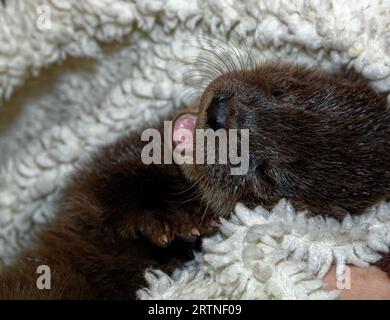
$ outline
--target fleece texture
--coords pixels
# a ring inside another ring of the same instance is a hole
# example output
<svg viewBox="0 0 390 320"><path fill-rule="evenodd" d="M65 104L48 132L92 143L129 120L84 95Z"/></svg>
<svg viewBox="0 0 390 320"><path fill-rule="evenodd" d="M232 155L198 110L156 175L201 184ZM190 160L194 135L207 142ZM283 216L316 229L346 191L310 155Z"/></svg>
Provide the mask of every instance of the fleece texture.
<svg viewBox="0 0 390 320"><path fill-rule="evenodd" d="M234 51L245 56L249 51L255 60L274 58L330 69L348 66L360 72L369 79L376 90L387 94L390 89L390 2L386 0L282 0L196 0L142 0L136 1L114 0L7 0L5 7L0 7L0 257L1 263L9 263L17 252L29 244L32 235L53 216L58 194L69 173L89 153L103 144L109 143L122 134L139 128L144 122L157 118L168 111L190 103L199 95L199 90L188 88L184 77L197 69L192 58L201 55L205 38L218 43L235 43ZM390 243L389 222L390 209L386 203L379 204L360 218L348 218L341 224L333 220L320 218L308 219L301 213L296 212L283 200L270 214L261 208L250 211L239 205L231 221L224 222L218 235L206 240L204 248L195 261L176 271L172 277L155 270L146 273L150 287L139 292L139 298L232 298L265 299L336 298L337 292L325 293L321 279L332 262L337 262L340 271L346 262L363 266L380 258L374 251L387 250ZM204 86L207 82L205 77L200 83Z"/></svg>

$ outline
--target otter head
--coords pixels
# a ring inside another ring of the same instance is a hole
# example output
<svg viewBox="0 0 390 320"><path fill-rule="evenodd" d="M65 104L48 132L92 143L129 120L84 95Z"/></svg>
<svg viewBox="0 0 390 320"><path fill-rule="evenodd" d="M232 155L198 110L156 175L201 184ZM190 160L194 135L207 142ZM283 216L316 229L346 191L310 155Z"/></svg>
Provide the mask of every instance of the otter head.
<svg viewBox="0 0 390 320"><path fill-rule="evenodd" d="M355 184L352 191L361 196L364 188L356 189L356 175L367 169L366 156L370 150L364 150L364 136L362 126L367 127L367 120L372 122L381 117L371 108L367 107L367 101L379 105L384 110L384 103L369 87L362 78L350 79L344 75L336 76L297 66L275 64L260 66L252 70L230 72L219 77L209 84L200 99L197 113L180 115L175 119L174 133L183 128L193 133L193 138L185 140L193 157L193 164L180 164L184 174L197 185L205 202L212 208L223 215L231 212L237 202L241 202L250 207L257 205L272 207L279 199L286 198L292 200L297 206L307 208L316 213L337 209L337 213L346 211L336 200L344 193L349 202L349 187ZM196 129L207 130L215 132L226 132L227 139L215 139L215 148L208 149L205 142L196 141ZM239 174L232 174L232 169L245 164L232 161L230 146L235 146L238 157L247 162L246 168ZM208 163L206 156L209 151L215 152L215 163ZM249 131L249 141L243 141L243 129ZM200 159L195 152L199 148L204 151L205 157ZM232 131L237 132L235 144L228 144L235 137L228 134ZM227 161L221 161L221 149L227 153Z"/></svg>

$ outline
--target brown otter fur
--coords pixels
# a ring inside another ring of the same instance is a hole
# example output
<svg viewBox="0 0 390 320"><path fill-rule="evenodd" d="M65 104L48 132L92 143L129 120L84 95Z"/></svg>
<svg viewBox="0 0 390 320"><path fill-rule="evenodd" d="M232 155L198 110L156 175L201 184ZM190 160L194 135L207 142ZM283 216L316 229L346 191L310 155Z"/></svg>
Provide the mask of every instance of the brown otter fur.
<svg viewBox="0 0 390 320"><path fill-rule="evenodd" d="M250 169L244 176L231 176L228 170L231 165L144 165L141 160L142 143L137 133L124 137L96 154L73 174L59 204L56 217L37 237L30 248L17 257L12 265L3 270L0 276L0 298L26 298L119 299L134 298L136 290L144 285L143 274L146 268L154 267L168 271L192 256L198 233L205 234L214 230L212 221L216 215L228 215L238 201L250 206L261 204L271 207L281 198L289 198L297 207L307 209L313 214L329 215L340 218L346 214L362 214L366 208L388 197L390 190L390 116L385 99L374 92L362 77L345 73L330 74L295 66L276 64L259 65L256 70L231 72L222 76L211 83L200 100L197 128L250 129ZM36 286L38 265L48 265L52 271L52 290L38 290ZM220 111L224 114L223 121L214 121Z"/></svg>

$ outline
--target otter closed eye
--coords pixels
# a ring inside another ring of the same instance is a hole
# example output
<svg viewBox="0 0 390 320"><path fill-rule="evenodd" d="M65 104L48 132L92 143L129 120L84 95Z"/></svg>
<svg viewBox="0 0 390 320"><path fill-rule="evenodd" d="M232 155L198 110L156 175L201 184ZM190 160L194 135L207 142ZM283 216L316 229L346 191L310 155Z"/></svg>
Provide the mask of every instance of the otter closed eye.
<svg viewBox="0 0 390 320"><path fill-rule="evenodd" d="M273 89L275 90L272 90L272 96L275 97L275 98L280 96L283 95L283 91L277 89Z"/></svg>

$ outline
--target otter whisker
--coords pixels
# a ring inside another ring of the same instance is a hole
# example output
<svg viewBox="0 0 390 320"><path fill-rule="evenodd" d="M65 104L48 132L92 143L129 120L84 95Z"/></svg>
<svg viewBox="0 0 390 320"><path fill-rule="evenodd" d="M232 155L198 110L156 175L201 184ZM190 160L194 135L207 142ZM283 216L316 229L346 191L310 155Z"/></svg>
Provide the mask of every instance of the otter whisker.
<svg viewBox="0 0 390 320"><path fill-rule="evenodd" d="M180 191L176 193L170 193L173 195L180 195L186 192L187 192L195 187L204 179L206 175L204 174L192 184L191 185L191 186L184 190Z"/></svg>
<svg viewBox="0 0 390 320"><path fill-rule="evenodd" d="M258 27L259 21L259 15L257 15L256 22L255 30L254 33L251 46L249 50L250 51L247 51L247 59L246 64L248 65L249 60L251 64L250 67L249 65L250 69L254 69L256 66L256 64L253 58L252 53L255 43L256 39L256 35ZM246 49L248 49L245 42L244 43Z"/></svg>
<svg viewBox="0 0 390 320"><path fill-rule="evenodd" d="M203 62L206 67L207 65L207 69L199 69L205 72L206 70L206 72L211 70L215 72L216 73L212 76L215 78L223 74L225 72L217 62L202 56L200 56L197 61L200 65L200 67Z"/></svg>
<svg viewBox="0 0 390 320"><path fill-rule="evenodd" d="M225 69L224 68L223 72L229 72L234 70L235 66L234 62L232 63L231 57L225 56L220 56L223 52L221 48L223 46L218 46L215 39L212 40L208 38L205 38L201 41L204 41L206 45L200 48L200 50L205 52L209 57L211 59L216 58L218 62L220 62L224 65Z"/></svg>
<svg viewBox="0 0 390 320"><path fill-rule="evenodd" d="M219 48L215 48L214 46L214 50L205 48L202 48L202 50L212 55L209 57L214 57L218 59L225 67L227 69L223 70L222 69L222 73L227 72L231 72L235 70L236 70L236 66L234 62L229 55L227 55L225 51L221 51L221 49Z"/></svg>
<svg viewBox="0 0 390 320"><path fill-rule="evenodd" d="M188 64L189 64L197 69L193 68L192 71L200 72L198 71L200 70L207 71L211 69L209 67L211 62L212 64L218 75L219 75L224 72L224 69L219 65L217 61L210 59L206 59L206 57L199 55L188 60Z"/></svg>
<svg viewBox="0 0 390 320"><path fill-rule="evenodd" d="M207 203L207 204L202 215L202 217L200 221L199 226L202 227L204 220L208 212L209 208L209 203Z"/></svg>
<svg viewBox="0 0 390 320"><path fill-rule="evenodd" d="M225 45L225 49L217 48L217 50L221 53L223 57L226 57L230 62L231 60L232 70L230 71L234 71L238 69L245 70L246 68L245 63L244 63L241 51L237 48L238 46L231 41L229 42L223 39L218 40L221 42ZM232 56L228 55L228 53L232 53ZM235 57L236 61L234 61L233 57ZM239 68L236 63L237 62L238 62L239 66Z"/></svg>

